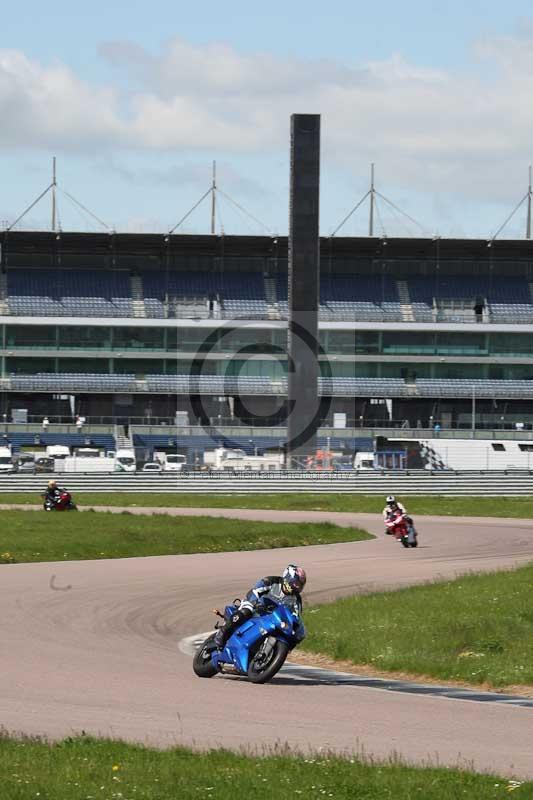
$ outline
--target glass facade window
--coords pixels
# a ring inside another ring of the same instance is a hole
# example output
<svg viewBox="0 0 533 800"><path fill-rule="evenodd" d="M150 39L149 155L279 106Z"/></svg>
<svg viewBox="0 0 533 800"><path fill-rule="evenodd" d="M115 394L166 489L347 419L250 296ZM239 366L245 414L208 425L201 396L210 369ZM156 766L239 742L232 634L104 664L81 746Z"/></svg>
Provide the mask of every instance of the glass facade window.
<svg viewBox="0 0 533 800"><path fill-rule="evenodd" d="M111 328L91 326L73 326L63 327L59 326L59 342L60 348L69 349L77 348L86 350L95 349L111 349Z"/></svg>
<svg viewBox="0 0 533 800"><path fill-rule="evenodd" d="M323 377L357 377L377 377L378 372L378 368L376 364L372 362L328 362L320 361L320 372Z"/></svg>
<svg viewBox="0 0 533 800"><path fill-rule="evenodd" d="M279 361L276 359L233 359L226 362L212 362L218 365L217 374L232 377L267 377L276 380L280 380L286 376L286 362Z"/></svg>
<svg viewBox="0 0 533 800"><path fill-rule="evenodd" d="M485 378L486 365L468 363L470 364L437 364L433 365L434 373L433 377L437 378L460 379Z"/></svg>
<svg viewBox="0 0 533 800"><path fill-rule="evenodd" d="M147 374L160 374L164 372L164 359L148 359L114 358L113 363L113 372L117 374L134 374L140 378Z"/></svg>
<svg viewBox="0 0 533 800"><path fill-rule="evenodd" d="M466 332L462 333L445 332L433 333L414 333L413 332L384 332L382 339L382 354L399 355L441 355L472 356L487 355L488 351L486 339L486 335Z"/></svg>
<svg viewBox="0 0 533 800"><path fill-rule="evenodd" d="M356 330L355 335L354 352L357 354L375 354L379 353L380 346L379 333L369 332L357 332Z"/></svg>
<svg viewBox="0 0 533 800"><path fill-rule="evenodd" d="M431 377L431 364L418 363L407 363L397 362L395 363L381 363L379 366L379 373L381 377L388 377L403 378L404 380L413 381L419 378L424 378Z"/></svg>
<svg viewBox="0 0 533 800"><path fill-rule="evenodd" d="M51 373L55 372L55 358L25 358L7 357L5 363L5 368L6 374L22 374L33 375L37 373Z"/></svg>
<svg viewBox="0 0 533 800"><path fill-rule="evenodd" d="M231 329L222 328L214 329L201 329L185 328L169 329L167 335L167 350L192 353L203 352L215 352L232 353L246 348L246 352L269 353L276 353L279 349L286 350L287 335L285 330L263 330L255 328L244 327Z"/></svg>
<svg viewBox="0 0 533 800"><path fill-rule="evenodd" d="M491 355L527 357L533 357L533 335L529 334L499 333L489 334L489 346Z"/></svg>
<svg viewBox="0 0 533 800"><path fill-rule="evenodd" d="M56 348L56 326L42 326L24 325L16 326L6 325L6 348L14 347L29 348L49 347Z"/></svg>
<svg viewBox="0 0 533 800"><path fill-rule="evenodd" d="M533 378L533 365L528 365L507 364L503 365L489 365L487 377L495 379L529 380Z"/></svg>
<svg viewBox="0 0 533 800"><path fill-rule="evenodd" d="M217 330L185 328L175 328L176 338L172 337L169 341L175 342L175 349L179 352L190 352L194 353L198 352L215 351L219 351L219 335Z"/></svg>
<svg viewBox="0 0 533 800"><path fill-rule="evenodd" d="M436 355L450 355L467 356L488 355L488 350L486 340L486 335L482 333L478 334L466 332L460 333L438 333L436 336Z"/></svg>
<svg viewBox="0 0 533 800"><path fill-rule="evenodd" d="M435 351L435 334L431 333L389 332L384 332L382 336L382 350L383 354L412 355L419 354L434 355Z"/></svg>
<svg viewBox="0 0 533 800"><path fill-rule="evenodd" d="M65 373L97 373L95 374L109 373L109 358L58 358L58 372Z"/></svg>
<svg viewBox="0 0 533 800"><path fill-rule="evenodd" d="M355 353L355 335L353 331L328 331L320 333L320 342L325 352L333 354L344 354L349 355Z"/></svg>
<svg viewBox="0 0 533 800"><path fill-rule="evenodd" d="M227 332L224 330L220 331L220 337L219 348L221 352L233 352L245 348L247 352L267 353L273 351L272 334L271 330L265 330L245 328L237 328Z"/></svg>
<svg viewBox="0 0 533 800"><path fill-rule="evenodd" d="M217 374L217 360L198 359L198 366L193 366L196 360L176 360L167 358L163 365L165 374L172 375L196 375L201 376ZM157 369L152 370L152 372L163 372L163 369L159 370L159 366L162 362L154 362L158 365Z"/></svg>
<svg viewBox="0 0 533 800"><path fill-rule="evenodd" d="M136 326L134 327L118 327L113 329L113 343L114 349L137 350L147 349L154 350L164 350L164 329L160 328L143 328Z"/></svg>

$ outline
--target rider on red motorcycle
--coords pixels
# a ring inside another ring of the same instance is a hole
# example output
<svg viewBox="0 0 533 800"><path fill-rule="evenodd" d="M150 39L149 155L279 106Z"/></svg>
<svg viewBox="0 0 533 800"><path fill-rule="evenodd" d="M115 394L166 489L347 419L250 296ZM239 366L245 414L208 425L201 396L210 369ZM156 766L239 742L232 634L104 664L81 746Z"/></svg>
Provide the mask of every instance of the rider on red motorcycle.
<svg viewBox="0 0 533 800"><path fill-rule="evenodd" d="M383 517L385 524L392 516L396 516L396 514L407 514L407 510L401 503L397 501L394 495L389 495L386 499L386 505L383 511ZM391 533L391 529L386 529L385 533L389 534Z"/></svg>
<svg viewBox="0 0 533 800"><path fill-rule="evenodd" d="M412 518L407 513L406 509L401 503L397 502L394 496L390 495L386 500L387 504L383 512L384 521L386 526L385 534L392 535L406 547L410 546L417 547L417 535Z"/></svg>
<svg viewBox="0 0 533 800"><path fill-rule="evenodd" d="M44 499L44 504L45 510L75 510L76 507L68 490L64 487L59 487L56 480L49 480L46 491L42 496Z"/></svg>
<svg viewBox="0 0 533 800"><path fill-rule="evenodd" d="M57 502L60 497L62 489L58 487L57 481L51 479L48 483L47 488L44 495L45 499L50 501L53 505Z"/></svg>

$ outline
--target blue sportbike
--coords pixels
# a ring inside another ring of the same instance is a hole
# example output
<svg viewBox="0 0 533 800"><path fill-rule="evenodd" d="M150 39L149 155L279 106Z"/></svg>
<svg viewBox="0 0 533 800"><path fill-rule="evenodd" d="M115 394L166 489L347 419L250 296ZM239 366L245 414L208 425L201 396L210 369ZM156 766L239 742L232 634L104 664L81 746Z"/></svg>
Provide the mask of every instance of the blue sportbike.
<svg viewBox="0 0 533 800"><path fill-rule="evenodd" d="M196 653L193 662L193 669L197 676L207 678L213 677L216 673L222 673L247 676L251 682L260 684L270 681L283 665L289 653L305 636L305 628L297 609L269 599L256 609L253 616L236 629L229 638L223 650L218 650L215 643L215 633L208 637ZM226 619L232 616L238 608L234 604L225 608L224 615Z"/></svg>

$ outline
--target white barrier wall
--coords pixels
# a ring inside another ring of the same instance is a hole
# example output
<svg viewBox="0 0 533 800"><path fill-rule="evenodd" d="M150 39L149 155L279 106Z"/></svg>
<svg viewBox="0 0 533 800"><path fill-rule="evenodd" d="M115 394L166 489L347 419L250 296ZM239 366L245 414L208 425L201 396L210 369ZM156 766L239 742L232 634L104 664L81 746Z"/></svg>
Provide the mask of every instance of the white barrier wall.
<svg viewBox="0 0 533 800"><path fill-rule="evenodd" d="M489 440L455 439L433 438L420 440L423 457L427 460L426 469L438 469L442 464L449 469L464 470L488 470L527 469L533 468L533 442L529 441Z"/></svg>

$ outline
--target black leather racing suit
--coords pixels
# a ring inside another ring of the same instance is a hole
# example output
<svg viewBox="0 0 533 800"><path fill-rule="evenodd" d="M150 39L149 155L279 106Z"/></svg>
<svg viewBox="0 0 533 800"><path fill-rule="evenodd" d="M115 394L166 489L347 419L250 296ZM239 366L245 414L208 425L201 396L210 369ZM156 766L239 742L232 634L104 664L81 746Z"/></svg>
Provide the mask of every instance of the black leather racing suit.
<svg viewBox="0 0 533 800"><path fill-rule="evenodd" d="M247 594L237 610L224 624L217 632L215 640L218 648L222 649L230 636L244 621L250 618L261 605L266 605L270 596L276 602L297 608L299 614L302 608L302 601L299 593L287 594L283 592L283 578L279 576L266 576L259 580Z"/></svg>
<svg viewBox="0 0 533 800"><path fill-rule="evenodd" d="M45 501L49 501L53 506L58 501L62 492L65 491L63 488L58 487L51 489L47 487L45 494Z"/></svg>

